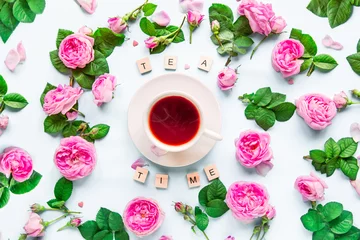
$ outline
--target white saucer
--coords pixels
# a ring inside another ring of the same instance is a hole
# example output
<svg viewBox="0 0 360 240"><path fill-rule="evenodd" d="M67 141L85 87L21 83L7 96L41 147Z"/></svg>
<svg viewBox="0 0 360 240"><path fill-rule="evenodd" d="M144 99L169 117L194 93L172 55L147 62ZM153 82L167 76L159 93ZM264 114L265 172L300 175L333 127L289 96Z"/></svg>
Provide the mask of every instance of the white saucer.
<svg viewBox="0 0 360 240"><path fill-rule="evenodd" d="M215 144L217 142L204 136L192 147L186 151L175 153L168 153L162 156L156 156L151 150L152 143L148 138L145 133L143 125L143 115L146 110L147 105L153 98L155 96L163 92L174 90L184 92L195 97L203 109L205 129L206 128L221 134L221 113L219 105L213 93L203 84L198 80L187 75L176 73L172 73L159 76L143 85L134 95L129 105L128 114L128 127L129 133L135 145L144 156L153 162L160 165L168 167L181 167L190 165L198 161L208 154Z"/></svg>

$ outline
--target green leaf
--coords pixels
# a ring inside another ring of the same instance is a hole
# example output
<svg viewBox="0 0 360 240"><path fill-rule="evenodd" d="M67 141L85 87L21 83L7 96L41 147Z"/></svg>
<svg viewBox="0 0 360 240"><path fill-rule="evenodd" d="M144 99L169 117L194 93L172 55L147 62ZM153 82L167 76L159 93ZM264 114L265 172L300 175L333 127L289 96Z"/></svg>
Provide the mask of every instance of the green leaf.
<svg viewBox="0 0 360 240"><path fill-rule="evenodd" d="M325 168L326 176L329 177L333 174L338 167L338 159L336 158L331 159L329 162L328 161Z"/></svg>
<svg viewBox="0 0 360 240"><path fill-rule="evenodd" d="M314 161L318 163L323 163L325 162L327 157L325 152L321 150L317 150L318 149L314 150L311 150L310 153L310 158Z"/></svg>
<svg viewBox="0 0 360 240"><path fill-rule="evenodd" d="M318 163L314 161L311 162L311 163L314 167L316 171L320 171L322 174L326 173L326 164L324 163L320 164L322 163Z"/></svg>
<svg viewBox="0 0 360 240"><path fill-rule="evenodd" d="M4 78L0 75L0 96L2 96L6 94L8 90L8 87L6 82Z"/></svg>
<svg viewBox="0 0 360 240"><path fill-rule="evenodd" d="M317 53L317 47L316 43L313 39L309 34L302 34L300 41L303 45L305 49L305 52L303 56L305 58L309 58L315 56Z"/></svg>
<svg viewBox="0 0 360 240"><path fill-rule="evenodd" d="M242 48L247 48L251 46L254 42L250 37L244 36L239 36L234 40L234 44L238 47L240 48L244 47Z"/></svg>
<svg viewBox="0 0 360 240"><path fill-rule="evenodd" d="M224 55L229 54L233 51L233 45L234 47L233 43L227 43L223 44L224 45L218 47L217 50L217 51L220 55Z"/></svg>
<svg viewBox="0 0 360 240"><path fill-rule="evenodd" d="M346 58L349 63L351 67L354 72L360 75L360 52L359 52L355 54L353 54L351 55Z"/></svg>
<svg viewBox="0 0 360 240"><path fill-rule="evenodd" d="M320 17L327 17L327 7L329 0L311 0L307 7L307 9L316 15Z"/></svg>
<svg viewBox="0 0 360 240"><path fill-rule="evenodd" d="M79 128L82 123L85 123L86 125L86 122L81 120L78 120L74 121L65 126L62 132L63 137L65 137L76 136L78 132Z"/></svg>
<svg viewBox="0 0 360 240"><path fill-rule="evenodd" d="M324 228L321 230L313 233L313 235L312 240L333 240L335 239L335 235L326 228Z"/></svg>
<svg viewBox="0 0 360 240"><path fill-rule="evenodd" d="M348 177L349 177L349 179L353 181L356 180L359 169L358 162L356 158L352 157L345 159L341 159L340 162L340 168L344 174Z"/></svg>
<svg viewBox="0 0 360 240"><path fill-rule="evenodd" d="M144 5L142 11L143 9L144 15L145 16L151 16L155 11L157 7L158 6L152 3L148 3Z"/></svg>
<svg viewBox="0 0 360 240"><path fill-rule="evenodd" d="M52 199L47 202L47 203L49 207L53 208L60 209L65 205L65 201L60 200L60 201L56 199Z"/></svg>
<svg viewBox="0 0 360 240"><path fill-rule="evenodd" d="M10 185L10 191L15 194L22 194L27 193L33 190L39 183L42 177L42 175L35 171L33 171L33 172L29 179L23 182L17 182L16 180L12 179L11 178Z"/></svg>
<svg viewBox="0 0 360 240"><path fill-rule="evenodd" d="M92 86L95 80L95 76L91 76L84 73L83 73L81 69L75 69L77 70L73 70L73 75L76 81L82 88L87 89L92 89Z"/></svg>
<svg viewBox="0 0 360 240"><path fill-rule="evenodd" d="M56 45L58 49L60 45L63 40L68 36L72 34L74 34L74 32L69 30L63 29L59 29L58 32L56 40Z"/></svg>
<svg viewBox="0 0 360 240"><path fill-rule="evenodd" d="M304 227L308 230L312 232L315 232L320 230L324 228L325 226L325 224L321 216L317 211L310 209L306 214L301 217L301 220Z"/></svg>
<svg viewBox="0 0 360 240"><path fill-rule="evenodd" d="M360 0L351 0L351 4L355 6L360 6Z"/></svg>
<svg viewBox="0 0 360 240"><path fill-rule="evenodd" d="M206 186L200 190L199 194L198 195L198 200L201 206L202 206L206 207L208 202L209 202L208 197L207 199L207 194L209 187L209 185Z"/></svg>
<svg viewBox="0 0 360 240"><path fill-rule="evenodd" d="M356 152L357 148L357 143L350 137L346 137L348 138L343 138L338 141L338 146L339 144L340 148L341 151L339 155L341 158L345 158L350 157Z"/></svg>
<svg viewBox="0 0 360 240"><path fill-rule="evenodd" d="M205 231L208 226L209 222L209 219L207 215L203 213L197 215L195 216L196 226L200 229L198 230Z"/></svg>
<svg viewBox="0 0 360 240"><path fill-rule="evenodd" d="M288 121L293 115L296 109L296 106L292 103L288 102L284 102L276 106L271 109L275 114L276 118L276 120L281 122Z"/></svg>
<svg viewBox="0 0 360 240"><path fill-rule="evenodd" d="M353 215L351 212L344 210L339 217L334 220L330 222L330 229L333 233L338 234L344 234L348 232L351 228L353 223Z"/></svg>
<svg viewBox="0 0 360 240"><path fill-rule="evenodd" d="M220 29L225 30L223 29L227 29L231 31L233 31L234 30L233 21L229 18L225 16L215 12L214 11L211 15L209 14L210 25L212 21L216 20L218 21L220 25ZM210 8L209 11L210 13Z"/></svg>
<svg viewBox="0 0 360 240"><path fill-rule="evenodd" d="M272 98L272 93L270 87L264 87L266 88L262 88L258 89L254 96L253 101L254 99L254 104L256 104L258 106L265 106L269 104Z"/></svg>
<svg viewBox="0 0 360 240"><path fill-rule="evenodd" d="M340 235L337 236L337 240L359 240L360 236L360 230L357 228L353 226L346 234Z"/></svg>
<svg viewBox="0 0 360 240"><path fill-rule="evenodd" d="M235 37L242 36L247 36L252 34L253 32L250 26L249 21L245 16L240 16L235 22L233 26L234 26L234 31Z"/></svg>
<svg viewBox="0 0 360 240"><path fill-rule="evenodd" d="M92 221L87 221L78 227L78 231L79 230L81 234L84 239L93 239L93 236L97 233L99 229L97 223L95 221L91 220Z"/></svg>
<svg viewBox="0 0 360 240"><path fill-rule="evenodd" d="M95 32L93 36L95 40L94 49L99 51L106 57L110 56L114 50L115 47L120 46L124 43L125 39L125 35L123 34L119 34L114 32L108 28L98 28Z"/></svg>
<svg viewBox="0 0 360 240"><path fill-rule="evenodd" d="M17 26L19 23L19 22L14 16L12 10L12 4L9 3L5 3L2 7L0 13L0 21L8 28L14 30Z"/></svg>
<svg viewBox="0 0 360 240"><path fill-rule="evenodd" d="M7 41L10 37L13 31L13 30L7 27L0 21L0 36L3 42L6 43Z"/></svg>
<svg viewBox="0 0 360 240"><path fill-rule="evenodd" d="M323 215L326 222L329 222L335 219L340 216L343 211L343 206L341 203L335 202L329 202L322 208L321 209L321 214Z"/></svg>
<svg viewBox="0 0 360 240"><path fill-rule="evenodd" d="M233 32L227 29L226 29L219 31L218 37L222 43L230 42L233 41L234 37L234 36ZM217 41L215 37L215 42L218 43L218 41ZM214 34L213 36L215 36ZM218 45L220 44L218 44L216 44Z"/></svg>
<svg viewBox="0 0 360 240"><path fill-rule="evenodd" d="M353 9L353 7L350 0L330 0L327 6L327 14L330 26L334 28L346 22L350 17L352 13Z"/></svg>
<svg viewBox="0 0 360 240"><path fill-rule="evenodd" d="M47 83L40 98L40 102L42 107L44 104L44 100L46 93L50 91L51 90L56 89L56 86L53 85L49 83Z"/></svg>
<svg viewBox="0 0 360 240"><path fill-rule="evenodd" d="M111 211L105 208L100 208L96 216L96 221L98 225L98 227L102 230L108 230L109 228L109 218Z"/></svg>
<svg viewBox="0 0 360 240"><path fill-rule="evenodd" d="M325 147L325 152L328 158L333 158L338 157L341 151L340 146L335 142L333 138L331 138L327 140L324 147Z"/></svg>
<svg viewBox="0 0 360 240"><path fill-rule="evenodd" d="M10 94L6 94L3 98L3 100L6 106L16 109L21 109L25 108L28 104L27 100L21 95L16 93L8 93Z"/></svg>
<svg viewBox="0 0 360 240"><path fill-rule="evenodd" d="M0 209L7 205L8 202L10 197L10 192L8 188L3 187L1 188L0 189Z"/></svg>
<svg viewBox="0 0 360 240"><path fill-rule="evenodd" d="M221 216L226 213L229 209L226 203L222 200L218 199L211 200L213 201L208 202L207 206L205 210L208 215L213 218L217 218Z"/></svg>
<svg viewBox="0 0 360 240"><path fill-rule="evenodd" d="M291 39L295 39L300 41L302 37L303 33L302 35L302 30L294 28L292 28L290 35L290 37Z"/></svg>
<svg viewBox="0 0 360 240"><path fill-rule="evenodd" d="M255 119L256 123L263 129L266 131L274 125L276 117L274 112L270 110L263 108L259 108L256 112Z"/></svg>
<svg viewBox="0 0 360 240"><path fill-rule="evenodd" d="M106 237L105 236L109 234L109 231L107 230L103 230L98 232L93 236L93 238L91 239L96 240L102 240Z"/></svg>
<svg viewBox="0 0 360 240"><path fill-rule="evenodd" d="M270 102L267 106L268 109L270 109L281 104L281 103L285 102L286 98L286 95L279 93L272 93L271 101Z"/></svg>
<svg viewBox="0 0 360 240"><path fill-rule="evenodd" d="M44 10L46 5L45 0L27 0L29 6L32 12L37 13L35 14L39 14L43 13Z"/></svg>
<svg viewBox="0 0 360 240"><path fill-rule="evenodd" d="M140 21L140 27L142 31L146 34L150 36L154 36L156 35L156 31L153 23L149 21L146 17L143 17Z"/></svg>
<svg viewBox="0 0 360 240"><path fill-rule="evenodd" d="M224 16L228 18L233 22L234 20L233 12L232 12L231 8L223 4L215 3L213 3L211 7L209 9L209 15L219 14L220 15Z"/></svg>
<svg viewBox="0 0 360 240"><path fill-rule="evenodd" d="M59 72L64 73L65 73L65 74L69 72L69 69L65 66L61 60L58 55L58 50L55 50L50 52L50 59L53 65Z"/></svg>
<svg viewBox="0 0 360 240"><path fill-rule="evenodd" d="M16 0L13 6L13 13L15 18L19 21L25 23L30 23L34 21L36 16L36 15L30 8L26 0Z"/></svg>
<svg viewBox="0 0 360 240"><path fill-rule="evenodd" d="M335 68L338 64L334 58L329 55L325 54L321 54L314 57L313 60L314 65L322 70L326 70L329 71Z"/></svg>
<svg viewBox="0 0 360 240"><path fill-rule="evenodd" d="M110 232L106 235L105 236L102 240L113 240L114 239L114 235L113 232Z"/></svg>
<svg viewBox="0 0 360 240"><path fill-rule="evenodd" d="M226 188L222 182L218 179L214 179L209 186L207 193L207 197L208 201L211 201L215 199L225 200L225 199L227 192Z"/></svg>
<svg viewBox="0 0 360 240"><path fill-rule="evenodd" d="M45 118L44 123L44 132L52 134L62 132L62 131L66 125L69 125L65 116L60 114L56 114L58 115L52 115Z"/></svg>
<svg viewBox="0 0 360 240"><path fill-rule="evenodd" d="M8 187L8 178L4 175L6 174L4 174L0 172L0 187Z"/></svg>
<svg viewBox="0 0 360 240"><path fill-rule="evenodd" d="M357 45L357 52L360 52L360 40L359 38ZM360 0L359 0L359 4L360 2Z"/></svg>
<svg viewBox="0 0 360 240"><path fill-rule="evenodd" d="M88 75L95 76L99 76L105 73L109 73L109 67L105 56L99 51L95 50L95 57L94 61L93 61L86 65L87 66L83 69L83 73Z"/></svg>
<svg viewBox="0 0 360 240"><path fill-rule="evenodd" d="M73 189L73 182L63 177L62 178L58 180L55 186L54 191L54 192L56 199L66 201L69 199L72 193Z"/></svg>
<svg viewBox="0 0 360 240"><path fill-rule="evenodd" d="M245 111L245 115L247 119L252 120L250 119L255 119L256 113L256 112L259 107L258 107L255 105L251 103L246 107Z"/></svg>
<svg viewBox="0 0 360 240"><path fill-rule="evenodd" d="M123 231L124 229L124 224L122 218L120 214L115 212L111 212L109 215L109 228L113 231Z"/></svg>
<svg viewBox="0 0 360 240"><path fill-rule="evenodd" d="M150 49L150 54L157 54L161 53L166 49L166 45L162 44L161 44L155 48L151 50Z"/></svg>
<svg viewBox="0 0 360 240"><path fill-rule="evenodd" d="M185 41L185 39L183 31L180 28L180 30L176 37L174 38L173 43L179 43ZM178 30L179 28L179 27L171 25L169 26L167 26L166 29L162 29L166 31L166 34L169 34L174 32Z"/></svg>
<svg viewBox="0 0 360 240"><path fill-rule="evenodd" d="M308 69L313 62L313 59L311 58L307 59L305 59L301 66L300 71L301 72L302 72Z"/></svg>
<svg viewBox="0 0 360 240"><path fill-rule="evenodd" d="M96 128L97 130L98 128L98 132L95 134L90 134L90 137L95 140L101 139L105 137L108 133L110 129L110 126L109 126L105 124L100 124L93 126L90 130L90 132Z"/></svg>
<svg viewBox="0 0 360 240"><path fill-rule="evenodd" d="M115 240L128 240L130 239L128 233L126 231L122 231L120 232L116 232L115 235Z"/></svg>

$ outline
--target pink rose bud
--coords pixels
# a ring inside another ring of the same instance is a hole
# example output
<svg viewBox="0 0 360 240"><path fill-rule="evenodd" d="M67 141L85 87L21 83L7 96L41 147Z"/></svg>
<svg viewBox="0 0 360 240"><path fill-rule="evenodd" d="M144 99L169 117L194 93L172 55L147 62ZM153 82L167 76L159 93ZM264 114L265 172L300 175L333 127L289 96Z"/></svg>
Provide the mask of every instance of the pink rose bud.
<svg viewBox="0 0 360 240"><path fill-rule="evenodd" d="M79 225L83 222L82 221L80 218L73 218L72 220L71 218L70 224L72 227L76 227L81 226Z"/></svg>
<svg viewBox="0 0 360 240"><path fill-rule="evenodd" d="M198 27L203 20L204 18L204 14L203 16L200 12L196 11L189 10L187 14L187 20L190 25L194 27Z"/></svg>
<svg viewBox="0 0 360 240"><path fill-rule="evenodd" d="M346 107L348 104L348 97L344 91L340 92L339 94L335 94L333 100L335 103L337 109L341 109L346 108Z"/></svg>
<svg viewBox="0 0 360 240"><path fill-rule="evenodd" d="M117 82L117 80L115 76L109 74L105 74L100 76L99 76L95 81L92 86L92 92L94 96L94 101L97 106L101 106L103 103L107 103L111 101L113 97Z"/></svg>
<svg viewBox="0 0 360 240"><path fill-rule="evenodd" d="M327 184L321 179L317 177L314 173L311 173L310 176L300 176L296 179L294 187L299 191L302 196L304 201L320 201L324 200L324 192L326 188L328 188Z"/></svg>
<svg viewBox="0 0 360 240"><path fill-rule="evenodd" d="M235 70L231 68L227 67L225 68L219 72L218 76L218 80L217 82L220 89L224 91L227 90L232 89L234 86L238 78L237 79L237 75L236 70Z"/></svg>
<svg viewBox="0 0 360 240"><path fill-rule="evenodd" d="M217 34L219 34L220 27L220 23L216 20L213 20L211 24L211 28L212 32L216 35Z"/></svg>
<svg viewBox="0 0 360 240"><path fill-rule="evenodd" d="M127 22L122 19L121 17L113 17L108 19L109 28L114 32L117 33L121 33L125 31L127 27Z"/></svg>
<svg viewBox="0 0 360 240"><path fill-rule="evenodd" d="M6 129L8 125L9 121L9 117L5 115L0 115L0 129Z"/></svg>
<svg viewBox="0 0 360 240"><path fill-rule="evenodd" d="M280 34L284 29L287 25L285 20L280 16L278 17L276 17L272 18L270 22L272 31L273 33Z"/></svg>
<svg viewBox="0 0 360 240"><path fill-rule="evenodd" d="M31 156L24 150L20 148L14 147L9 147L4 150L0 155L0 172L4 174L8 177L10 177L10 173L14 179L19 182L23 182L29 179L33 172L33 162Z"/></svg>
<svg viewBox="0 0 360 240"><path fill-rule="evenodd" d="M86 35L91 35L93 32L94 31L90 28L86 26L84 26L80 28L78 32L78 33Z"/></svg>
<svg viewBox="0 0 360 240"><path fill-rule="evenodd" d="M160 237L159 240L172 240L174 239L170 236L166 236L164 235Z"/></svg>
<svg viewBox="0 0 360 240"><path fill-rule="evenodd" d="M186 213L186 210L184 204L180 202L176 202L174 208L175 206L175 211L177 212L184 213L182 214Z"/></svg>
<svg viewBox="0 0 360 240"><path fill-rule="evenodd" d="M224 240L235 240L235 237L229 236Z"/></svg>
<svg viewBox="0 0 360 240"><path fill-rule="evenodd" d="M59 49L59 57L66 67L71 68L69 69L83 68L89 63L94 60L94 48L93 50L94 42L94 38L88 36L80 33L76 33L66 37L60 44Z"/></svg>
<svg viewBox="0 0 360 240"><path fill-rule="evenodd" d="M269 205L269 208L267 212L266 211L266 216L269 220L273 219L276 215L276 209L272 206Z"/></svg>
<svg viewBox="0 0 360 240"><path fill-rule="evenodd" d="M36 203L32 205L31 206L30 208L32 212L36 213L40 213L45 211L45 207L37 203Z"/></svg>
<svg viewBox="0 0 360 240"><path fill-rule="evenodd" d="M151 36L153 37L150 37L145 40L145 44L147 48L152 49L156 48L159 44L159 39L155 37Z"/></svg>
<svg viewBox="0 0 360 240"><path fill-rule="evenodd" d="M26 231L27 236L34 237L39 237L44 236L44 232L45 228L43 224L43 221L39 215L35 213L30 213L30 216L28 221L24 227L25 233Z"/></svg>

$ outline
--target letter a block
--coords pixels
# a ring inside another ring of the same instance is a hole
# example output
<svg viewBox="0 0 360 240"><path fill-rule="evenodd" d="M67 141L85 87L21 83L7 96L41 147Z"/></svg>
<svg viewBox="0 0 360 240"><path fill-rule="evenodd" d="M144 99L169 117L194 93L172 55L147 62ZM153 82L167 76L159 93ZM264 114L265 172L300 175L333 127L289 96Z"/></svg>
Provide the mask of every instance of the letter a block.
<svg viewBox="0 0 360 240"><path fill-rule="evenodd" d="M200 185L200 177L198 172L194 172L194 173L187 174L187 179L189 188L199 187Z"/></svg>
<svg viewBox="0 0 360 240"><path fill-rule="evenodd" d="M149 171L147 169L139 167L137 167L133 178L134 180L142 183L146 183L145 182L147 178L148 174Z"/></svg>
<svg viewBox="0 0 360 240"><path fill-rule="evenodd" d="M176 70L177 68L177 59L179 59L175 56L165 56L164 59L164 66L166 70Z"/></svg>
<svg viewBox="0 0 360 240"><path fill-rule="evenodd" d="M150 59L147 57L136 61L137 66L141 74L144 74L149 72L153 70L152 69L150 62Z"/></svg>
<svg viewBox="0 0 360 240"><path fill-rule="evenodd" d="M169 176L165 174L156 174L155 183L156 188L167 189L168 187L168 182Z"/></svg>
<svg viewBox="0 0 360 240"><path fill-rule="evenodd" d="M208 57L202 56L200 59L198 67L199 69L204 71L209 72L212 66L213 62L212 58Z"/></svg>
<svg viewBox="0 0 360 240"><path fill-rule="evenodd" d="M215 164L213 164L204 168L204 171L209 181L211 181L217 178L219 178L219 172Z"/></svg>

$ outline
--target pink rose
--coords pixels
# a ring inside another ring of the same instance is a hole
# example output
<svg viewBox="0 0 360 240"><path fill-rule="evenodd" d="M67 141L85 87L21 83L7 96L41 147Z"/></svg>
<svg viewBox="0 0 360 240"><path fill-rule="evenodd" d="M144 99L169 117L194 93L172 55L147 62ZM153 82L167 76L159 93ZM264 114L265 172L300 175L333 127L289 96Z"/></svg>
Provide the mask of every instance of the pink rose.
<svg viewBox="0 0 360 240"><path fill-rule="evenodd" d="M70 220L70 225L73 227L78 227L82 222L83 221L79 218L74 218Z"/></svg>
<svg viewBox="0 0 360 240"><path fill-rule="evenodd" d="M345 108L346 108L348 101L348 97L344 91L340 92L339 94L335 94L333 100L336 106L336 108L340 109Z"/></svg>
<svg viewBox="0 0 360 240"><path fill-rule="evenodd" d="M6 129L8 125L9 121L9 117L5 115L0 115L0 129Z"/></svg>
<svg viewBox="0 0 360 240"><path fill-rule="evenodd" d="M94 145L91 143L78 136L70 136L72 137L65 138L61 140L60 145L56 150L54 158L54 162L56 166L62 175L69 180L73 181L80 179L89 175L94 170L96 163L96 151Z"/></svg>
<svg viewBox="0 0 360 240"><path fill-rule="evenodd" d="M234 86L238 78L237 79L237 75L236 70L232 69L233 68L226 67L218 73L218 80L217 82L220 89L224 91L227 90L232 89Z"/></svg>
<svg viewBox="0 0 360 240"><path fill-rule="evenodd" d="M269 206L268 211L266 213L266 217L271 220L272 219L276 216L276 210L273 206Z"/></svg>
<svg viewBox="0 0 360 240"><path fill-rule="evenodd" d="M327 184L321 179L317 177L314 173L311 173L310 176L300 176L296 179L294 187L299 191L302 196L304 201L320 201L324 200L324 192L326 188L328 188Z"/></svg>
<svg viewBox="0 0 360 240"><path fill-rule="evenodd" d="M214 34L218 34L220 29L220 24L217 20L213 20L211 24L211 29Z"/></svg>
<svg viewBox="0 0 360 240"><path fill-rule="evenodd" d="M271 28L273 33L280 34L287 25L285 20L280 16L279 17L275 17L270 20L270 22Z"/></svg>
<svg viewBox="0 0 360 240"><path fill-rule="evenodd" d="M87 12L90 14L93 14L95 12L97 5L97 0L77 0L77 1L82 8Z"/></svg>
<svg viewBox="0 0 360 240"><path fill-rule="evenodd" d="M204 18L204 14L203 16L200 12L196 11L189 10L187 13L187 20L190 25L194 27L198 27L203 20Z"/></svg>
<svg viewBox="0 0 360 240"><path fill-rule="evenodd" d="M360 195L360 181L358 178L357 180L351 181L350 182L351 184L359 195Z"/></svg>
<svg viewBox="0 0 360 240"><path fill-rule="evenodd" d="M78 33L86 35L91 35L93 32L94 31L90 28L86 26L84 26L80 28L78 32Z"/></svg>
<svg viewBox="0 0 360 240"><path fill-rule="evenodd" d="M283 77L286 78L298 74L300 71L301 66L304 60L298 59L303 56L304 52L304 46L297 40L292 39L288 39L280 42L276 45L272 53L272 65L275 71L281 72Z"/></svg>
<svg viewBox="0 0 360 240"><path fill-rule="evenodd" d="M194 11L202 12L204 4L204 0L179 0L180 7L182 12L185 13L187 13L189 10Z"/></svg>
<svg viewBox="0 0 360 240"><path fill-rule="evenodd" d="M35 213L30 213L30 216L28 221L24 227L24 229L27 235L31 237L39 237L44 236L44 232L45 228L43 224L42 225L43 221L39 215Z"/></svg>
<svg viewBox="0 0 360 240"><path fill-rule="evenodd" d="M83 68L89 63L94 60L94 48L93 50L94 43L94 39L86 35L77 33L65 37L60 44L59 49L59 57L66 67L71 68L69 69Z"/></svg>
<svg viewBox="0 0 360 240"><path fill-rule="evenodd" d="M174 239L170 236L166 236L164 235L160 237L159 240L172 240Z"/></svg>
<svg viewBox="0 0 360 240"><path fill-rule="evenodd" d="M165 213L161 209L156 200L139 197L130 201L127 205L124 211L123 217L125 226L128 230L132 232L138 237L142 237L147 236L151 234L157 230L161 225L165 217Z"/></svg>
<svg viewBox="0 0 360 240"><path fill-rule="evenodd" d="M113 93L116 87L117 81L115 76L109 74L106 74L99 76L95 81L92 86L92 92L94 96L95 100L94 101L97 106L101 106L104 103L110 102L113 98Z"/></svg>
<svg viewBox="0 0 360 240"><path fill-rule="evenodd" d="M18 182L23 182L30 178L33 172L33 162L31 156L24 150L20 148L16 147L9 147L4 150L0 155L0 171L8 177L11 175Z"/></svg>
<svg viewBox="0 0 360 240"><path fill-rule="evenodd" d="M324 129L331 124L331 120L336 116L337 110L335 103L329 98L321 94L307 94L302 96L296 101L297 113L300 117L302 117L308 126L315 130L320 130Z"/></svg>
<svg viewBox="0 0 360 240"><path fill-rule="evenodd" d="M44 102L43 109L46 114L50 115L54 115L60 113L64 114L64 115L73 108L73 107L81 96L83 92L83 91L80 87L76 88L74 88L70 86L64 85L65 86L60 85L55 89L51 90L47 92L44 98Z"/></svg>
<svg viewBox="0 0 360 240"><path fill-rule="evenodd" d="M147 48L152 49L156 48L159 44L159 39L155 37L150 37L145 40L145 44Z"/></svg>
<svg viewBox="0 0 360 240"><path fill-rule="evenodd" d="M117 33L121 33L125 31L127 27L127 23L120 17L113 17L108 19L109 28L114 32Z"/></svg>
<svg viewBox="0 0 360 240"><path fill-rule="evenodd" d="M269 196L266 189L263 185L249 182L240 181L232 184L229 188L226 197L226 202L228 206L232 212L234 217L241 221L246 222L251 222L255 219L265 216L271 206L269 204Z"/></svg>
<svg viewBox="0 0 360 240"><path fill-rule="evenodd" d="M257 132L252 130L248 130L241 133L238 139L235 140L236 152L236 158L241 165L248 168L261 168L265 167L261 165L271 164L269 171L272 167L272 164L270 162L273 156L272 151L269 145L270 143L270 135L265 132ZM261 175L265 174L266 176L267 171Z"/></svg>

